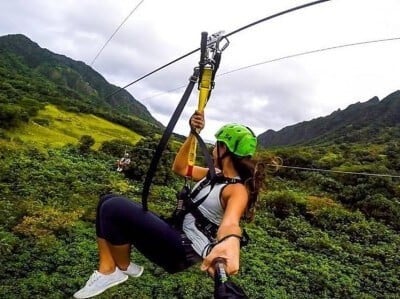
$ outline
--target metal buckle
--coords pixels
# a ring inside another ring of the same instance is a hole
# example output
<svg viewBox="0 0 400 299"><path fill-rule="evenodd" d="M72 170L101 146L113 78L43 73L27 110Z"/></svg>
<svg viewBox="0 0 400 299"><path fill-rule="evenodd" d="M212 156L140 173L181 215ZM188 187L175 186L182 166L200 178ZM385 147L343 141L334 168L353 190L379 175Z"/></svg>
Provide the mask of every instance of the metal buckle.
<svg viewBox="0 0 400 299"><path fill-rule="evenodd" d="M228 46L230 42L229 41L224 35L225 31L220 31L215 33L208 36L207 41L207 46L205 58L206 62L205 64L210 64L208 65L214 66L215 62L214 58L217 54L221 54Z"/></svg>
<svg viewBox="0 0 400 299"><path fill-rule="evenodd" d="M209 36L207 42L207 48L212 50L212 51L216 53L220 53L225 50L228 46L230 42L229 41L224 35L226 33L223 31L219 31ZM220 43L223 42L225 43Z"/></svg>

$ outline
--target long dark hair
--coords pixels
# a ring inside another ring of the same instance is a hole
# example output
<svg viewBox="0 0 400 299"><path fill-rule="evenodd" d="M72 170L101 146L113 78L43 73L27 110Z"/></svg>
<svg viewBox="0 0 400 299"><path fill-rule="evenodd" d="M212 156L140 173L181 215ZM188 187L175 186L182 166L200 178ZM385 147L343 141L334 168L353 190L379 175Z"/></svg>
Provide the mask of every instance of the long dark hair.
<svg viewBox="0 0 400 299"><path fill-rule="evenodd" d="M248 157L240 157L230 153L232 158L233 165L238 172L240 177L243 181L246 188L249 196L247 206L243 218L247 222L253 221L255 214L256 205L259 193L261 189L264 185L264 180L265 176L264 171L264 164Z"/></svg>

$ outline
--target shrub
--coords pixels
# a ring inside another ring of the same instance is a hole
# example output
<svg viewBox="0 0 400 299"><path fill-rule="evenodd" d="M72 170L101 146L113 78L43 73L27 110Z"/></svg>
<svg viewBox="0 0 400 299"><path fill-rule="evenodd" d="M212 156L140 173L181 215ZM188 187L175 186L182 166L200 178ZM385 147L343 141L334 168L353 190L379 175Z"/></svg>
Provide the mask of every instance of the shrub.
<svg viewBox="0 0 400 299"><path fill-rule="evenodd" d="M358 212L353 212L344 208L344 207L337 205L338 206L333 205L333 206L314 211L313 216L310 220L311 223L316 226L326 230L337 231L342 231L347 226L355 222L358 222L364 220L362 213Z"/></svg>
<svg viewBox="0 0 400 299"><path fill-rule="evenodd" d="M394 198L390 200L380 194L375 195L371 196L364 200L357 203L356 207L361 211L367 216L382 221L387 224L400 231L400 205L399 201Z"/></svg>
<svg viewBox="0 0 400 299"><path fill-rule="evenodd" d="M122 156L125 152L132 152L134 145L128 141L124 140L117 139L113 139L113 140L106 141L102 143L99 149L99 151L106 153L115 157L122 157Z"/></svg>
<svg viewBox="0 0 400 299"><path fill-rule="evenodd" d="M340 192L343 187L342 184L333 178L327 175L325 175L321 173L315 172L310 172L312 173L308 173L308 180L309 184L315 188L315 186L323 191L331 193L335 193Z"/></svg>
<svg viewBox="0 0 400 299"><path fill-rule="evenodd" d="M21 223L14 227L13 231L22 235L31 237L40 238L48 236L52 236L53 234L63 232L70 229L74 224L74 223L81 215L83 211L66 212L62 212L57 210L52 207L44 207L31 204L30 203L31 211L28 211L29 215L27 215L23 218Z"/></svg>
<svg viewBox="0 0 400 299"><path fill-rule="evenodd" d="M36 118L32 120L34 121L34 122L39 125L47 127L50 125L50 121L48 119L40 118Z"/></svg>
<svg viewBox="0 0 400 299"><path fill-rule="evenodd" d="M274 215L279 218L283 219L289 216L298 215L306 215L306 200L303 195L297 193L293 191L272 191L267 194L264 199L266 203L266 207L271 210Z"/></svg>
<svg viewBox="0 0 400 299"><path fill-rule="evenodd" d="M10 140L10 139L7 134L6 130L5 130L1 128L0 129L0 139Z"/></svg>
<svg viewBox="0 0 400 299"><path fill-rule="evenodd" d="M143 182L148 170L158 143L158 139L154 138L144 138L139 141L132 150L131 155L131 163L124 172L125 176L130 179ZM170 143L162 155L158 164L158 167L153 180L154 184L168 185L174 182L177 177L172 173L171 168L173 160L173 155L171 155L172 152Z"/></svg>
<svg viewBox="0 0 400 299"><path fill-rule="evenodd" d="M18 239L15 235L9 232L5 231L0 227L0 241L1 239L0 246L0 255L10 254L17 245L19 244Z"/></svg>
<svg viewBox="0 0 400 299"><path fill-rule="evenodd" d="M79 149L81 153L88 153L90 149L95 143L95 141L93 137L89 135L84 135L80 138L79 143Z"/></svg>
<svg viewBox="0 0 400 299"><path fill-rule="evenodd" d="M7 104L0 104L0 125L1 127L6 129L18 126L19 122L22 121L26 121L26 113L20 106L13 104L15 105Z"/></svg>
<svg viewBox="0 0 400 299"><path fill-rule="evenodd" d="M334 167L339 166L344 162L344 160L341 154L331 152L327 152L323 157L318 160L319 167L330 169Z"/></svg>

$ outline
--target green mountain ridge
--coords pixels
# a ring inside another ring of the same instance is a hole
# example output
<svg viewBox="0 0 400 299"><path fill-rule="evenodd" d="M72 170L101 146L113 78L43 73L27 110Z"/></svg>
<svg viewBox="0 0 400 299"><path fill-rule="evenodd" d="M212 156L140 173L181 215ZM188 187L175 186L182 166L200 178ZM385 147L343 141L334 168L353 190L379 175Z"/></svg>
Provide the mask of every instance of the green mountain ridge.
<svg viewBox="0 0 400 299"><path fill-rule="evenodd" d="M344 110L338 110L325 117L321 117L286 127L278 131L269 130L259 135L258 140L263 147L282 146L304 144L319 144L324 143L333 144L339 142L364 142L368 141L381 143L383 134L388 139L399 136L400 132L400 91L395 91L380 101L376 96L365 102L360 102L350 105Z"/></svg>
<svg viewBox="0 0 400 299"><path fill-rule="evenodd" d="M96 111L99 113L120 115L119 119L125 116L148 123L148 126L160 129L163 127L161 123L154 119L145 106L139 102L124 89L112 96L108 96L119 88L109 83L98 73L83 62L73 60L63 55L56 54L44 49L24 35L17 34L15 35L8 35L0 37L0 76L4 78L0 88L6 91L9 99L12 94L18 101L22 97L21 90L26 92L40 102L47 101L72 108L73 107L82 112L92 112Z"/></svg>
<svg viewBox="0 0 400 299"><path fill-rule="evenodd" d="M89 66L82 62L73 60L63 55L56 54L48 50L44 49L22 34L0 36L0 76L2 80L0 84L0 119L3 123L0 127L15 126L20 120L25 121L35 115L36 111L49 102L67 111L88 113L93 114L131 129L144 136L162 132L163 125L152 116L144 105L139 102L124 89L110 97L107 97L119 88L109 83L98 73ZM257 137L262 148L277 146L317 144L333 144L339 142L361 142L372 141L380 143L400 136L400 91L395 91L380 101L376 96L365 102L352 104L343 110L338 110L325 117L321 117L286 127L278 131L268 130Z"/></svg>

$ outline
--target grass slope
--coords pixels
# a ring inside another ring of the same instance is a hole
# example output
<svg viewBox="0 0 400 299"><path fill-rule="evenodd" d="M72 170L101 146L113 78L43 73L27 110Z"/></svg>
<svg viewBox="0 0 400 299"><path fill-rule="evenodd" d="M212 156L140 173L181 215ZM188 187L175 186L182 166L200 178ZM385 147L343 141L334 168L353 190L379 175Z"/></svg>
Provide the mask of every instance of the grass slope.
<svg viewBox="0 0 400 299"><path fill-rule="evenodd" d="M14 140L20 140L24 143L31 144L37 147L43 148L52 147L61 147L67 144L77 144L82 135L91 135L95 140L94 149L98 149L102 142L113 139L120 139L129 140L132 144L140 140L141 136L126 128L90 114L78 114L59 110L55 105L47 105L44 110L39 111L38 115L34 120L7 133Z"/></svg>

